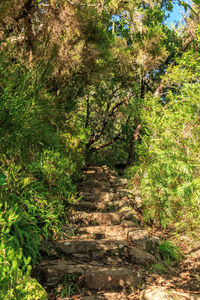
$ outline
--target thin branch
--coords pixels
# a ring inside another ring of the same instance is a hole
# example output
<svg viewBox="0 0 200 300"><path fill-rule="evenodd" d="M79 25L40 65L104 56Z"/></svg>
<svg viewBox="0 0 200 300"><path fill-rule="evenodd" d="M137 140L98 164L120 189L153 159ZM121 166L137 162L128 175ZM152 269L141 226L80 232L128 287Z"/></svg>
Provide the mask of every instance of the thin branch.
<svg viewBox="0 0 200 300"><path fill-rule="evenodd" d="M120 139L120 137L121 133L117 134L114 138L109 141L102 144L98 146L95 146L90 149L91 152L99 150L104 148L112 144L116 141Z"/></svg>
<svg viewBox="0 0 200 300"><path fill-rule="evenodd" d="M88 148L93 144L98 141L101 136L106 128L106 127L108 123L110 118L113 117L118 107L120 106L128 100L129 100L132 95L132 93L129 93L128 95L114 106L104 119L101 129L93 136L90 139L86 146Z"/></svg>

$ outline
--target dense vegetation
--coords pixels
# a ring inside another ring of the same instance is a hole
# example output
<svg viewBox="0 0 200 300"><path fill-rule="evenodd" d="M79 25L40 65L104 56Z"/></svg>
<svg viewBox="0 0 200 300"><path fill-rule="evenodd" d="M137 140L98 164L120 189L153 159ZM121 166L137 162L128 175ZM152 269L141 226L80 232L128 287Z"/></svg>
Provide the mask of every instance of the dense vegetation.
<svg viewBox="0 0 200 300"><path fill-rule="evenodd" d="M90 0L78 1L62 0L58 1L6 0L0 3L0 199L0 299L47 299L46 293L37 281L30 277L31 265L40 261L40 253L44 240L55 239L62 234L63 226L67 221L65 216L66 212L77 199L76 183L84 163L107 164L113 167L126 165L126 174L136 191L140 193L143 200L143 211L146 222L153 222L165 228L172 226L177 230L187 230L194 232L199 228L200 222L199 212L200 206L200 156L199 152L200 142L199 125L200 103L200 26L198 1L191 7L182 2L188 14L183 25L169 28L164 21L173 6L170 0L156 1L151 0L143 1L110 1Z"/></svg>

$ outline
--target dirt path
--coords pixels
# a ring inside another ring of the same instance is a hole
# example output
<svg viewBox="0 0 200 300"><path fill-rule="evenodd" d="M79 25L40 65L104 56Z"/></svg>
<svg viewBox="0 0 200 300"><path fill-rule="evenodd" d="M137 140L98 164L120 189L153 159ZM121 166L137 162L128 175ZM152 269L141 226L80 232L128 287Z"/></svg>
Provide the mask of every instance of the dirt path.
<svg viewBox="0 0 200 300"><path fill-rule="evenodd" d="M137 208L137 202L131 191L126 189L126 180L118 180L114 172L105 166L99 167L94 166L86 168L83 172L83 177L78 187L81 199L70 213L69 218L71 226L71 232L75 232L73 236L67 239L61 240L54 243L53 248L50 252L50 259L42 262L37 268L36 273L43 285L49 293L49 299L73 299L92 300L105 299L112 300L139 299L143 300L186 299L200 299L200 295L196 294L184 294L180 284L180 291L173 289L178 286L175 279L180 283L180 273L175 265L166 275L152 272L151 266L162 265L157 249L160 240L158 236L150 236L147 230L140 225L140 220ZM189 262L184 262L188 266Z"/></svg>

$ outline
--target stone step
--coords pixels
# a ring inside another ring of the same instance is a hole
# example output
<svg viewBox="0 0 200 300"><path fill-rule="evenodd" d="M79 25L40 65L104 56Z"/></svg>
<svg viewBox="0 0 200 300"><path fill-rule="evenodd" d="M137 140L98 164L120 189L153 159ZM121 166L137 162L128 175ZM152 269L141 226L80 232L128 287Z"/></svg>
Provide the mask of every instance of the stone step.
<svg viewBox="0 0 200 300"><path fill-rule="evenodd" d="M117 210L117 207L115 207L112 201L98 202L94 202L84 201L80 200L74 207L77 210L79 210L93 212L99 212L97 211L106 212L112 212Z"/></svg>
<svg viewBox="0 0 200 300"><path fill-rule="evenodd" d="M95 268L88 269L84 275L84 285L88 288L96 290L108 290L126 287L131 287L135 286L142 281L143 277L142 272L138 270L135 270L124 267L93 267Z"/></svg>
<svg viewBox="0 0 200 300"><path fill-rule="evenodd" d="M47 286L52 285L58 284L59 282L63 281L66 276L72 274L76 275L77 278L89 269L95 267L91 264L82 264L73 263L69 261L61 260L57 260L51 261L53 260L50 261L44 261L37 266L35 268L34 273L36 273L38 278Z"/></svg>
<svg viewBox="0 0 200 300"><path fill-rule="evenodd" d="M93 180L97 180L101 182L108 182L108 176L106 174L102 173L98 174L100 173L86 173L82 176L82 180L89 180L89 181Z"/></svg>
<svg viewBox="0 0 200 300"><path fill-rule="evenodd" d="M90 289L97 290L109 290L113 289L126 287L130 286L134 286L141 282L143 275L141 271L136 269L124 267L119 267L105 266L101 264L97 265L87 264L72 264L69 262L62 260L55 261L43 261L40 265L36 267L35 272L38 278L42 281L45 286L50 286L55 285L62 281L70 275L75 275L73 277L77 284L81 285Z"/></svg>
<svg viewBox="0 0 200 300"><path fill-rule="evenodd" d="M95 179L91 180L87 180L87 179L82 181L78 184L78 188L80 188L84 186L89 187L93 187L102 188L106 189L110 187L110 184L108 182L104 181L100 181Z"/></svg>
<svg viewBox="0 0 200 300"><path fill-rule="evenodd" d="M91 198L92 201L87 200L81 200L73 207L77 210L87 211L94 212L120 212L130 211L130 207L135 215L138 214L132 208L132 201L116 200L109 200L108 195L107 197L105 193L105 197L103 197L103 194L97 194L96 193L95 198ZM92 194L90 194L90 197L92 197ZM103 200L100 199L104 198L103 199Z"/></svg>
<svg viewBox="0 0 200 300"><path fill-rule="evenodd" d="M109 212L111 213L101 212L92 212L76 211L72 214L73 215L69 214L68 219L70 220L71 224L83 226L108 225L117 225L121 224L124 227L130 227L134 226L134 227L139 225L137 218L132 214L130 213L122 213L124 212L119 213L115 213Z"/></svg>
<svg viewBox="0 0 200 300"><path fill-rule="evenodd" d="M110 239L108 238L119 240L123 239L127 239L128 233L134 229L130 228L124 228L123 226L119 225L111 225L109 226L103 225L101 226L93 226L83 227L78 230L78 236L83 239L93 238L100 239Z"/></svg>
<svg viewBox="0 0 200 300"><path fill-rule="evenodd" d="M114 190L112 188L108 187L99 187L95 185L91 186L87 185L82 185L84 186L81 186L78 188L79 192L88 193L112 193Z"/></svg>
<svg viewBox="0 0 200 300"><path fill-rule="evenodd" d="M83 170L83 173L86 174L91 174L96 173L100 174L104 172L104 171L101 167L95 166L89 166Z"/></svg>
<svg viewBox="0 0 200 300"><path fill-rule="evenodd" d="M90 213L84 212L77 212L69 219L74 223L78 223L81 225L85 224L104 225L119 225L121 221L122 213L110 213L94 212Z"/></svg>
<svg viewBox="0 0 200 300"><path fill-rule="evenodd" d="M110 192L100 191L100 192L98 191L97 193L93 193L88 191L89 192L83 192L81 189L79 192L80 197L81 195L82 201L99 202L107 202L112 200L114 196L114 194Z"/></svg>
<svg viewBox="0 0 200 300"><path fill-rule="evenodd" d="M94 252L98 252L103 253L109 251L113 251L118 252L116 251L122 252L126 247L127 249L129 245L128 241L124 240L94 240L90 239L88 240L68 240L60 241L56 242L56 245L63 253L67 254L82 253L92 254Z"/></svg>

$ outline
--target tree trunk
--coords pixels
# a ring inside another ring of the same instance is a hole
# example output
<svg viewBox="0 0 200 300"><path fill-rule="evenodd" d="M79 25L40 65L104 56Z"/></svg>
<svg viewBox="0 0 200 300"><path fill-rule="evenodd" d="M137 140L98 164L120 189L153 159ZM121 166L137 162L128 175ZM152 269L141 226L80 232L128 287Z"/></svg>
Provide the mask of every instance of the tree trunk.
<svg viewBox="0 0 200 300"><path fill-rule="evenodd" d="M140 134L141 124L139 124L134 131L130 142L129 153L127 165L129 166L134 162L136 158L135 153L135 141L138 140L139 134Z"/></svg>

